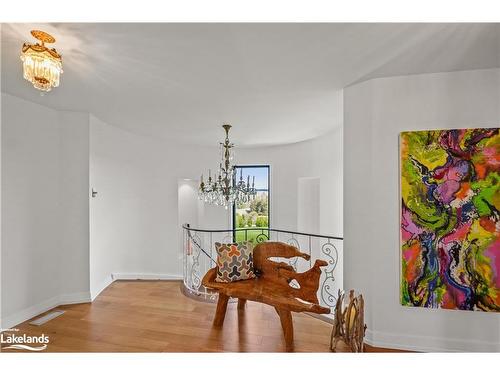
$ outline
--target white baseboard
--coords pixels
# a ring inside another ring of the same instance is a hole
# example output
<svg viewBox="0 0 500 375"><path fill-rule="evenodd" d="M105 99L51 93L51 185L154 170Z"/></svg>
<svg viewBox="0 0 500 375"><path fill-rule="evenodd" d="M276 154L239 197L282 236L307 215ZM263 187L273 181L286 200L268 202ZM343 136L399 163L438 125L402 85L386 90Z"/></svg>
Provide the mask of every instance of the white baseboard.
<svg viewBox="0 0 500 375"><path fill-rule="evenodd" d="M60 296L60 300L59 303L60 305L71 304L86 303L91 302L91 299L90 292L79 292L81 293L64 294Z"/></svg>
<svg viewBox="0 0 500 375"><path fill-rule="evenodd" d="M108 275L100 284L96 291L91 290L90 295L91 293L91 301L94 301L97 296L113 282L113 278L112 275Z"/></svg>
<svg viewBox="0 0 500 375"><path fill-rule="evenodd" d="M139 273L113 273L104 279L101 283L99 287L95 292L91 292L91 299L92 301L105 289L115 280L182 280L184 277L177 275L161 274Z"/></svg>
<svg viewBox="0 0 500 375"><path fill-rule="evenodd" d="M82 292L78 293L74 293L61 295L53 297L40 303L27 308L2 319L1 322L1 328L6 329L11 328L34 317L54 308L60 305L74 304L79 303L86 303L90 302L90 293L86 292Z"/></svg>
<svg viewBox="0 0 500 375"><path fill-rule="evenodd" d="M450 338L426 336L408 335L404 335L375 331L367 329L365 339L365 343L378 347L405 350L421 352L500 352L500 343L476 340L454 339Z"/></svg>
<svg viewBox="0 0 500 375"><path fill-rule="evenodd" d="M54 308L60 305L83 303L87 303L92 301L115 280L181 280L184 278L180 275L158 274L122 273L113 273L104 279L98 288L96 292L84 292L59 295L49 299L4 318L1 319L0 326L3 329L11 328L34 317Z"/></svg>
<svg viewBox="0 0 500 375"><path fill-rule="evenodd" d="M183 279L182 275L162 274L140 273L113 273L112 276L113 280L181 280Z"/></svg>

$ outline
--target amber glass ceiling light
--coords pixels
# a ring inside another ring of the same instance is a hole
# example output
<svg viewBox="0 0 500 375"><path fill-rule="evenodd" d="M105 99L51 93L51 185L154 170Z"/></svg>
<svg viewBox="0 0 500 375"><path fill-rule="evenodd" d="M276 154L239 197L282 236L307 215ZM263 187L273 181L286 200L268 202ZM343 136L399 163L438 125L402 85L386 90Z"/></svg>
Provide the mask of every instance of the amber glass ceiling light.
<svg viewBox="0 0 500 375"><path fill-rule="evenodd" d="M56 38L45 32L37 30L32 30L31 34L42 43L33 44L24 43L22 48L21 59L23 62L23 74L24 78L32 83L35 88L44 91L49 91L54 87L59 86L60 76L63 72L62 67L62 57L55 49L46 47L44 43L54 43Z"/></svg>

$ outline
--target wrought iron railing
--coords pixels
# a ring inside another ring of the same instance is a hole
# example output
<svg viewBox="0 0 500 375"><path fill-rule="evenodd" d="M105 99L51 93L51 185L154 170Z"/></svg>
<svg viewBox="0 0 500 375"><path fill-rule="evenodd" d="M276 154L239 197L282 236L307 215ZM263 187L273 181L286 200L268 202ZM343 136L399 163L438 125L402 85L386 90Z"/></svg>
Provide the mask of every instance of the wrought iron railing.
<svg viewBox="0 0 500 375"><path fill-rule="evenodd" d="M226 243L232 242L236 239L247 239L257 243L268 241L278 241L290 244L311 256L309 262L301 258L279 259L287 262L299 272L303 272L310 269L315 259L322 259L328 262L328 266L322 268L322 272L318 294L318 300L322 306L333 308L336 302L339 289L343 289L343 264L342 260L343 238L339 237L320 235L268 228L260 228L254 227L229 230L210 230L191 228L188 223L183 225L184 275L183 280L185 289L189 294L199 299L215 302L217 295L204 287L201 282L202 278L209 269L215 267L216 256L215 247L216 242Z"/></svg>

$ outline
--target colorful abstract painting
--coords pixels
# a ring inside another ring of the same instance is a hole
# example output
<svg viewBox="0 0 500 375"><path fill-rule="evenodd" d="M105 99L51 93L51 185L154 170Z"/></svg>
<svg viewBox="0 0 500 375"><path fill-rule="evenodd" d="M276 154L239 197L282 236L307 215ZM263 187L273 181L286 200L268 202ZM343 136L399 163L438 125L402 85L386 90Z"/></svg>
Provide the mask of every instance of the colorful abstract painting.
<svg viewBox="0 0 500 375"><path fill-rule="evenodd" d="M401 287L401 305L434 308L500 312L500 196L499 192L500 176L500 137L498 128L484 129L470 129L402 132L400 137L401 165L401 258L402 262Z"/></svg>

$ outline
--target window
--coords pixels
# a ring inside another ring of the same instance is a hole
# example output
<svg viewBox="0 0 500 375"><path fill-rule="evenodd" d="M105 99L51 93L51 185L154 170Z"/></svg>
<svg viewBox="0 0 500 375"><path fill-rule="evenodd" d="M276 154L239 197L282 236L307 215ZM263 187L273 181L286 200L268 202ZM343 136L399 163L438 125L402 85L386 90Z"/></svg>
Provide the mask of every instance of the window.
<svg viewBox="0 0 500 375"><path fill-rule="evenodd" d="M248 175L255 176L255 186L257 193L254 199L246 203L237 205L233 205L233 228L235 241L249 240L255 243L257 236L263 234L269 238L269 232L258 228L268 228L270 224L270 206L269 191L270 169L268 165L260 166L236 166L238 177L242 171L244 177ZM234 231L239 228L247 228L247 230L239 231Z"/></svg>

